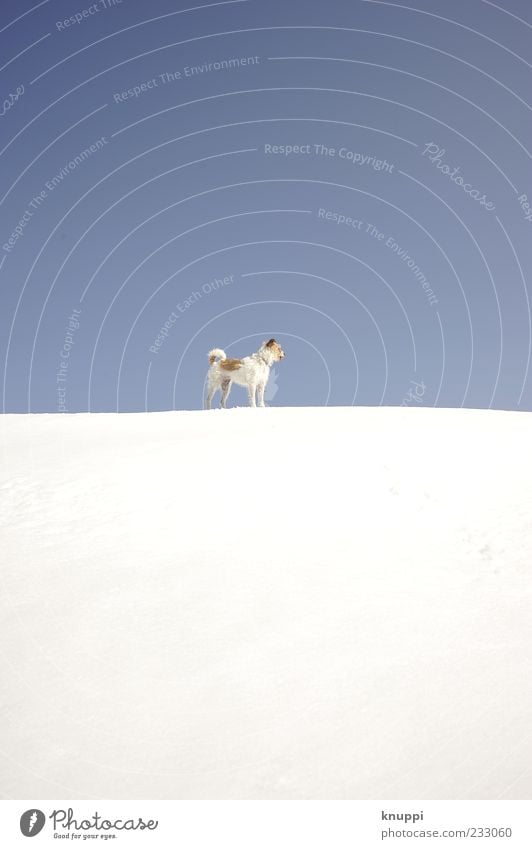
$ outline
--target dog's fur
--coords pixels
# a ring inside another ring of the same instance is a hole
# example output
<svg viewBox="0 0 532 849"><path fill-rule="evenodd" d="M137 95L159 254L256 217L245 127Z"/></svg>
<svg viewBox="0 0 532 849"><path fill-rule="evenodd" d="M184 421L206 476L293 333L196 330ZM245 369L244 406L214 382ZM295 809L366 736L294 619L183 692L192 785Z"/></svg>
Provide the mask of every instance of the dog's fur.
<svg viewBox="0 0 532 849"><path fill-rule="evenodd" d="M222 393L220 406L224 408L233 382L247 387L250 407L256 407L256 395L259 407L264 407L264 394L272 363L284 358L285 354L278 342L273 338L263 343L257 352L242 359L228 358L222 349L212 349L208 355L210 366L207 377L207 391L205 403L205 408L210 410L214 393L219 389Z"/></svg>

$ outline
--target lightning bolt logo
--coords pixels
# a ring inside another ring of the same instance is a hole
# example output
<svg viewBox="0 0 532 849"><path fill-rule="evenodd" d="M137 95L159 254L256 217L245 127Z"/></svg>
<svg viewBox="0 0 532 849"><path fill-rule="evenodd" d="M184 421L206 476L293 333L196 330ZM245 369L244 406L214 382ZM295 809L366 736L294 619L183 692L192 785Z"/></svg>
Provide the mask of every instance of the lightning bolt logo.
<svg viewBox="0 0 532 849"><path fill-rule="evenodd" d="M33 829L37 820L37 814L35 810L30 817L28 830L30 833Z"/></svg>

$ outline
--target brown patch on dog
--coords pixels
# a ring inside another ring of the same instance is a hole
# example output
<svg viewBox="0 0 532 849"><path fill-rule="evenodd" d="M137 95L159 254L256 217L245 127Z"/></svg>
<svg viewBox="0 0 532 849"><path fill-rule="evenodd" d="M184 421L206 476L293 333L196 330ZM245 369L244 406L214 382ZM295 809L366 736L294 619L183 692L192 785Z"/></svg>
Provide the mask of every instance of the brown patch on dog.
<svg viewBox="0 0 532 849"><path fill-rule="evenodd" d="M216 360L216 355L210 355L209 358L209 363L212 365Z"/></svg>
<svg viewBox="0 0 532 849"><path fill-rule="evenodd" d="M242 366L242 360L232 358L228 358L220 361L219 364L221 368L228 371L232 371L236 370Z"/></svg>

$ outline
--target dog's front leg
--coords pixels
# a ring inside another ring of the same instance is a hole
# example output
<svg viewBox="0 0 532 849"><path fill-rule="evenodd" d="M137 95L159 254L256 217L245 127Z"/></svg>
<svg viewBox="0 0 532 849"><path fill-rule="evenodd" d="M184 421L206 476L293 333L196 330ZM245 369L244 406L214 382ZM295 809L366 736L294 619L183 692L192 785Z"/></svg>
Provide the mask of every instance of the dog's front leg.
<svg viewBox="0 0 532 849"><path fill-rule="evenodd" d="M255 384L253 384L248 386L248 395L249 403L250 407L256 407L256 399L255 401L256 388L257 388Z"/></svg>
<svg viewBox="0 0 532 849"><path fill-rule="evenodd" d="M265 406L264 402L265 384L263 383L259 383L258 386L257 391L258 399L258 403L260 407L264 407Z"/></svg>

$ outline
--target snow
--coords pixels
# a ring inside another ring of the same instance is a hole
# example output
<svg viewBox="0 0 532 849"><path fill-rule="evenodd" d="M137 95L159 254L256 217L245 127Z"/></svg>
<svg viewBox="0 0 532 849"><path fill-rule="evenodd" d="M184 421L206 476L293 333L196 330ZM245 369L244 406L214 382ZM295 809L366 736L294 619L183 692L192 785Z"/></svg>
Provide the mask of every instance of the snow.
<svg viewBox="0 0 532 849"><path fill-rule="evenodd" d="M532 413L400 408L269 408L135 414L7 415L0 417L0 508L2 625L0 646L1 792L4 798L443 799L530 798L532 791L532 589Z"/></svg>

